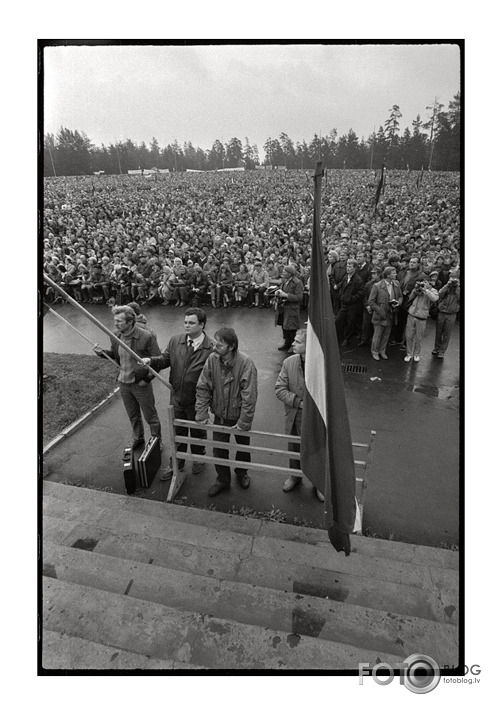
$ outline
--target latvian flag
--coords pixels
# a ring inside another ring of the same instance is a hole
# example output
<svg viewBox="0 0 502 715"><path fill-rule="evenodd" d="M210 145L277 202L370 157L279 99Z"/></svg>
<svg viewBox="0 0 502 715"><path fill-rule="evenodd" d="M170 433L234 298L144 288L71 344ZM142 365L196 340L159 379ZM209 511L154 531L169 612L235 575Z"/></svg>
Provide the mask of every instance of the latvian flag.
<svg viewBox="0 0 502 715"><path fill-rule="evenodd" d="M334 319L321 243L320 214L322 171L322 162L316 162L315 188L310 287L305 364L306 389L304 398L301 443L301 468L305 475L325 496L325 522L330 540L337 551L344 550L347 556L350 552L350 535L353 531L356 513L355 484L355 473L351 435L346 405L343 380Z"/></svg>

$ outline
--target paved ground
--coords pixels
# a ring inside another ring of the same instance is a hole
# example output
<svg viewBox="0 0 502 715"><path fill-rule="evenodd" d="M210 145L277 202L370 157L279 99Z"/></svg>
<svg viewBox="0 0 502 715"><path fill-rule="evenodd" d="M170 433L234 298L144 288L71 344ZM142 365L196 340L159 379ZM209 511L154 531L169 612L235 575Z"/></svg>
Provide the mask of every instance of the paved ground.
<svg viewBox="0 0 502 715"><path fill-rule="evenodd" d="M459 330L456 326L450 348L443 362L430 355L435 324L429 320L421 363L403 363L404 352L389 347L389 361L374 362L367 347L342 350L342 362L365 366L367 374L345 373L346 394L353 441L368 441L371 428L377 430L375 454L365 503L363 527L379 537L435 546L459 544ZM49 452L45 460L47 478L54 481L78 482L123 493L121 454L129 438L129 425L120 399L115 399L107 408L68 439ZM273 311L249 309L216 310L208 308L208 331L211 336L222 324L234 327L239 335L242 350L253 358L259 371L259 396L254 429L275 432L283 432L283 406L275 397L273 387L284 356L277 348L281 341L280 329L273 326ZM282 478L251 471L252 485L244 492L237 484L211 501L206 493L215 476L214 469L208 466L197 478L189 475L178 495L189 505L213 507L223 511L245 507L263 512L278 509L286 513L289 522L295 517L313 525L323 526L323 507L313 496L307 484L288 494L282 492ZM44 352L91 353L91 347L73 331L48 313L44 320ZM163 350L171 334L182 331L183 309L159 307L144 310ZM108 346L108 338L72 306L59 305L57 311L93 340ZM149 490L143 492L145 498L165 500L169 485L156 479ZM167 389L156 383L155 389L162 422L166 421ZM94 306L91 311L111 328L110 311L106 306Z"/></svg>

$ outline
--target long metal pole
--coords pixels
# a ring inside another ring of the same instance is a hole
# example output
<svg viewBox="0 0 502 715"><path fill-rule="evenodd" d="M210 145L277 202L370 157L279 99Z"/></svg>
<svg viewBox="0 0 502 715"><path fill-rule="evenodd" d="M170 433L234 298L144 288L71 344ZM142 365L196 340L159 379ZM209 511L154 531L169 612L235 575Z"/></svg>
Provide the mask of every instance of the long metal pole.
<svg viewBox="0 0 502 715"><path fill-rule="evenodd" d="M112 339L118 342L118 344L138 362L142 362L142 358L135 353L128 345L121 340L110 330L69 295L48 276L44 272L43 277L45 283L46 283L56 291L68 302L83 314ZM159 381L167 387L171 391L173 389L169 382L163 378L154 370L149 365L145 365L149 372L159 379Z"/></svg>
<svg viewBox="0 0 502 715"><path fill-rule="evenodd" d="M94 341L93 341L80 331L68 321L60 315L54 310L50 307L45 304L48 310L48 311L58 318L58 319L71 328L76 332L85 340L90 344L94 346L95 345ZM115 367L119 368L120 366L110 356L103 352L104 357L110 361Z"/></svg>

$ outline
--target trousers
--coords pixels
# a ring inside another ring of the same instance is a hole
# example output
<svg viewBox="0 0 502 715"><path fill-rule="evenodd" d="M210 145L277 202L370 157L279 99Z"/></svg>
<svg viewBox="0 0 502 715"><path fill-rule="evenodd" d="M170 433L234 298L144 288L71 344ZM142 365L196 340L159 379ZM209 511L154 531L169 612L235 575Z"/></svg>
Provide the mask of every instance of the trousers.
<svg viewBox="0 0 502 715"><path fill-rule="evenodd" d="M144 427L142 419L142 414L150 428L151 436L161 438L161 429L160 420L156 408L152 384L151 382L144 385L140 385L136 383L123 383L119 383L121 396L133 430L133 439L137 439L144 438Z"/></svg>
<svg viewBox="0 0 502 715"><path fill-rule="evenodd" d="M217 481L227 486L230 484L231 476L231 470L229 466L220 464L215 465L217 476ZM228 459L230 450L214 447L213 452L214 457L224 459ZM214 431L213 436L214 441L229 442L231 435L228 433L222 433ZM237 451L235 460L247 462L251 462L251 456L249 452L245 452ZM235 439L237 444L250 445L250 437L245 435L235 434ZM235 421L222 419L215 415L214 423L227 426L235 425ZM238 476L243 476L247 474L247 469L236 467L234 472Z"/></svg>
<svg viewBox="0 0 502 715"><path fill-rule="evenodd" d="M449 313L439 312L436 323L435 345L434 349L441 353L445 353L448 347L451 334L457 315L456 313Z"/></svg>
<svg viewBox="0 0 502 715"><path fill-rule="evenodd" d="M174 418L195 421L195 406L193 407L174 406ZM186 436L190 433L191 437L195 438L206 439L206 431L190 427L176 426L175 431L176 435ZM201 445L191 445L191 454L205 454L205 448ZM188 445L180 442L177 446L177 451L186 452ZM178 458L178 468L183 470L185 461Z"/></svg>
<svg viewBox="0 0 502 715"><path fill-rule="evenodd" d="M414 355L419 356L421 352L421 345L423 337L425 333L427 321L416 318L409 313L406 325L405 334L407 355Z"/></svg>

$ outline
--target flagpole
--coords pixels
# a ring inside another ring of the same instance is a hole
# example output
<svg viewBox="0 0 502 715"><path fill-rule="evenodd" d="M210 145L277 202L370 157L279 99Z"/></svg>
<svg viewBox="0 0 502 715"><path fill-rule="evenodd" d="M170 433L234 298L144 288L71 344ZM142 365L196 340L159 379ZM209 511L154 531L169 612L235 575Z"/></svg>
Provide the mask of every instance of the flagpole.
<svg viewBox="0 0 502 715"><path fill-rule="evenodd" d="M48 311L80 335L86 341L93 346L95 345L95 342L93 341L80 331L68 321L56 312L56 311L46 304L44 304ZM103 353L104 357L110 361L115 367L119 368L120 367L107 353Z"/></svg>
<svg viewBox="0 0 502 715"><path fill-rule="evenodd" d="M99 328L108 335L110 339L114 340L138 362L142 362L142 358L138 355L124 342L120 339L110 330L69 295L58 285L44 273L43 278L44 282L46 283L56 291L68 302L95 324ZM159 379L159 381L171 391L172 391L172 387L170 383L163 378L154 370L149 365L145 365L149 372Z"/></svg>

